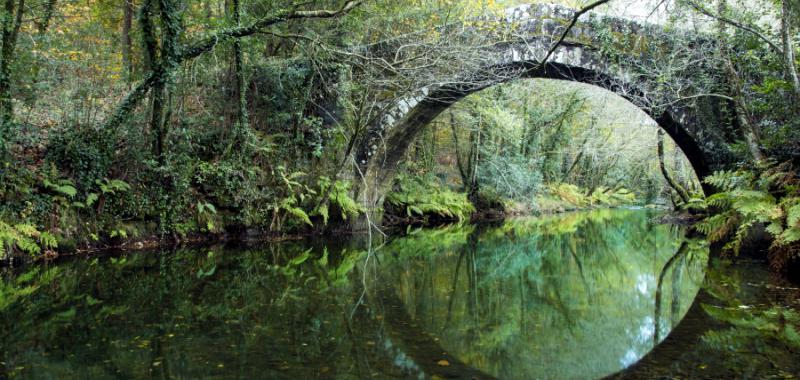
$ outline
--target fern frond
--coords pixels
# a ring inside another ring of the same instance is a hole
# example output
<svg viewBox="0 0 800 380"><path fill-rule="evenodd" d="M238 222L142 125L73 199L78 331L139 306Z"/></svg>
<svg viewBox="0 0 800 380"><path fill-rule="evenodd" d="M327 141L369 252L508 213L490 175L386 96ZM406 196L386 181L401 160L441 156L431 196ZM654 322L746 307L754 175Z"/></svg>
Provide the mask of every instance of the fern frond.
<svg viewBox="0 0 800 380"><path fill-rule="evenodd" d="M705 234L710 242L720 241L730 234L733 229L738 224L739 218L736 213L730 211L712 216L696 224L695 229L704 234Z"/></svg>

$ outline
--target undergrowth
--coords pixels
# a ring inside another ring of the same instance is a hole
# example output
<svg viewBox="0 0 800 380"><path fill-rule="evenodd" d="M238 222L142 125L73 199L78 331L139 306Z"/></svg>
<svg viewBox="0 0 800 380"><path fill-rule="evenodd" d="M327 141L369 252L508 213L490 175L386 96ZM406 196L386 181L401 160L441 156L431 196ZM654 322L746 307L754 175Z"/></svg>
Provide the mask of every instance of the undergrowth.
<svg viewBox="0 0 800 380"><path fill-rule="evenodd" d="M769 248L769 257L771 265L776 269L784 269L789 262L800 257L800 180L795 170L788 164L770 166L759 174L749 170L727 171L719 171L703 180L719 191L705 199L695 197L686 205L689 209L707 213L707 217L695 226L698 231L705 234L710 242L725 242L723 249L738 255L743 245L757 227L762 225L773 241Z"/></svg>
<svg viewBox="0 0 800 380"><path fill-rule="evenodd" d="M584 190L575 185L566 183L559 183L548 186L549 193L564 202L566 202L578 208L605 207L614 207L636 203L637 199L635 194L629 190L624 188L616 188L598 187L592 190Z"/></svg>
<svg viewBox="0 0 800 380"><path fill-rule="evenodd" d="M476 210L465 193L458 193L440 185L436 180L422 176L398 175L393 190L386 196L387 212L403 213L406 217L435 218L444 220L463 221L468 220Z"/></svg>

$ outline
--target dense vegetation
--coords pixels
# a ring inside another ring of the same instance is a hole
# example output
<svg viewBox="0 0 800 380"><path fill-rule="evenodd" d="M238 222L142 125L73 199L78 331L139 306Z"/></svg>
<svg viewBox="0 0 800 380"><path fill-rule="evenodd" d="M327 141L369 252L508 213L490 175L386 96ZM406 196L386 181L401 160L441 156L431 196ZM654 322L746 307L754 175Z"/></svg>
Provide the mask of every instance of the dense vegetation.
<svg viewBox="0 0 800 380"><path fill-rule="evenodd" d="M458 22L491 34L496 31L480 22L527 1L441 0L409 4L389 0L296 2L277 0L139 0L133 1L3 0L0 16L0 256L50 257L82 247L115 245L134 240L179 240L247 234L281 234L339 229L373 211L358 198L363 182L355 156L386 104L412 90L453 78L449 75L478 65L481 42L447 26ZM632 204L670 206L709 216L696 228L737 252L752 230L763 226L772 239L769 255L776 267L784 268L799 256L800 222L797 168L800 155L800 83L797 72L798 9L791 1L719 0L712 3L679 0L635 5L637 12L668 30L688 30L714 39L714 45L703 45L705 65L719 68L714 77L696 75L689 84L679 75L695 64L676 54L647 67L660 91L680 94L687 103L701 97L723 98L722 124L703 127L726 138L731 170L697 180L682 153L634 106L597 89L551 81L521 81L484 90L445 110L412 144L383 207L387 222L465 220L487 211L496 216ZM394 51L395 61L364 54L364 46L394 47L390 41L414 35L415 43ZM609 33L599 50L614 63L622 37ZM623 15L629 1L592 3L595 11ZM562 1L564 5L581 9L590 2ZM705 200L701 188L718 192Z"/></svg>
<svg viewBox="0 0 800 380"><path fill-rule="evenodd" d="M623 205L673 204L669 188L659 169L662 161L678 186L699 191L699 185L685 157L670 141L661 144L665 151L660 160L657 154L659 137L656 125L644 114L617 96L590 86L552 80L532 80L494 87L466 98L438 117L407 154L404 170L414 175L467 194L470 201L481 210L491 209L511 214L561 211L592 207L613 207ZM534 90L548 96L544 97L528 97Z"/></svg>
<svg viewBox="0 0 800 380"><path fill-rule="evenodd" d="M800 273L800 2L791 0L0 0L0 378L236 377L241 378L586 378L796 378L800 372L800 289L793 281ZM115 248L145 250L140 255Z"/></svg>

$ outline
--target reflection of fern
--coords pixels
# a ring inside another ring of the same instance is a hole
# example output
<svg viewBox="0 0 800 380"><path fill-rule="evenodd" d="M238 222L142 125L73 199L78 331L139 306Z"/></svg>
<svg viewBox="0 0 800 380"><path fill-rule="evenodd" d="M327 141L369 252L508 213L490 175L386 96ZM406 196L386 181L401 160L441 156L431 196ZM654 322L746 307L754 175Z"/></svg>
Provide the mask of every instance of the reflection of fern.
<svg viewBox="0 0 800 380"><path fill-rule="evenodd" d="M732 327L726 330L710 331L705 333L703 339L705 343L715 347L736 350L744 346L753 345L753 340L761 341L767 336L795 349L800 349L800 335L797 331L800 327L800 315L796 311L778 306L774 306L767 308L754 308L741 305L737 307L720 307L703 304L702 306L706 313L715 320L729 324Z"/></svg>

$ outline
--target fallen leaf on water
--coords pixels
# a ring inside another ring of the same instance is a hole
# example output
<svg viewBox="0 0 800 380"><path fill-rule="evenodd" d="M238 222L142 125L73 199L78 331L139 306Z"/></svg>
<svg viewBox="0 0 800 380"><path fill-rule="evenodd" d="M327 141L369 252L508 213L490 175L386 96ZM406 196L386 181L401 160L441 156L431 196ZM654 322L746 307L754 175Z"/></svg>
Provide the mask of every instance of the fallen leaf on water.
<svg viewBox="0 0 800 380"><path fill-rule="evenodd" d="M445 366L443 367L450 366L450 365L449 361L443 359L441 360L440 360L436 363L440 366Z"/></svg>

